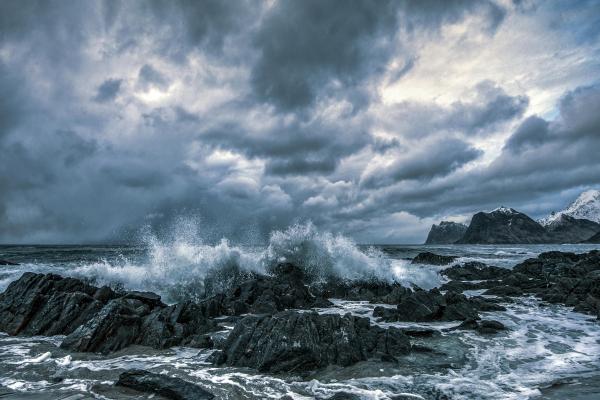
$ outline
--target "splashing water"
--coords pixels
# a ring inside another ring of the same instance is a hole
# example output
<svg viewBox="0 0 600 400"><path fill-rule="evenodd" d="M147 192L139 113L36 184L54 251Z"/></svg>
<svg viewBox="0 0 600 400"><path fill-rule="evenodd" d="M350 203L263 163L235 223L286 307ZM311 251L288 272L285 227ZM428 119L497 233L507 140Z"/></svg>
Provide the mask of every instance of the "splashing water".
<svg viewBox="0 0 600 400"><path fill-rule="evenodd" d="M314 282L332 279L341 280L376 280L394 281L397 275L389 260L378 250L370 248L362 252L353 241L343 236L320 231L311 223L293 225L285 230L272 232L266 248L233 245L225 238L215 245L203 244L200 239L201 235L186 228L175 234L171 240L163 241L148 233L144 237L145 246L149 249L147 259L135 262L126 258L117 263L113 261L102 261L79 266L67 273L89 280L96 284L131 290L147 290L160 293L168 301L177 302L186 299L197 300L212 294L225 291L236 283L255 274L269 274L278 263L290 262L303 269L307 280Z"/></svg>

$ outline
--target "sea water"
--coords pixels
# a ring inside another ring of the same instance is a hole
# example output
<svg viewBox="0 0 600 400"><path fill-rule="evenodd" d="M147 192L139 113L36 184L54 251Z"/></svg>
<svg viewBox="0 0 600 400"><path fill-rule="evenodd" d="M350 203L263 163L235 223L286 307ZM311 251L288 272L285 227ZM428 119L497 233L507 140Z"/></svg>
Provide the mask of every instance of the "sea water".
<svg viewBox="0 0 600 400"><path fill-rule="evenodd" d="M111 385L124 369L139 368L179 377L199 384L222 399L277 399L287 394L295 399L325 398L341 391L354 393L364 399L387 399L403 394L405 398L428 399L594 399L600 391L600 323L587 315L576 313L564 306L544 304L532 297L522 297L507 306L507 311L481 313L483 318L499 320L507 326L508 331L488 336L462 331L444 331L459 323L379 323L383 326L434 328L443 333L432 338L412 339L413 343L429 350L402 357L397 365L369 360L346 368L333 366L306 376L271 376L240 368L216 368L205 362L212 350L178 347L165 350L131 347L108 356L65 352L58 347L63 337L12 337L0 335L0 395L11 392L6 398L40 399L141 398L114 390ZM159 293L165 302L173 303L185 299L196 300L217 290L225 290L231 282L220 280L222 287L208 287L206 283L210 277L254 272L267 273L278 262L288 261L304 267L306 273L316 280L334 277L350 280L375 278L429 289L446 282L439 273L444 267L411 264L410 259L422 251L461 257L456 262L477 261L506 268L548 250L584 252L600 247L596 245L357 245L343 236L320 231L308 223L273 233L266 246L247 246L223 240L210 244L189 236L162 241L150 236L136 246L0 246L0 259L8 259L21 265L0 267L0 291L27 271L53 273L81 278L97 285L109 285L117 289L147 290ZM371 318L375 305L362 301L333 300L334 308L316 310L321 313L348 313Z"/></svg>

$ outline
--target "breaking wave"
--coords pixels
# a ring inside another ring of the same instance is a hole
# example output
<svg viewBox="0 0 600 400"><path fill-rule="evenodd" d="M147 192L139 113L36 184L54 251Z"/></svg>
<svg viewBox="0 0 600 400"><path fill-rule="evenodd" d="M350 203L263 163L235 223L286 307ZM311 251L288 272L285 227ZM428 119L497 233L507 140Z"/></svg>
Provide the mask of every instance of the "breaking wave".
<svg viewBox="0 0 600 400"><path fill-rule="evenodd" d="M96 284L131 290L146 290L158 292L168 301L196 300L212 294L224 291L240 280L256 274L269 274L278 263L289 262L302 268L308 280L314 282L326 281L330 279L343 280L395 280L395 274L390 261L378 250L371 248L362 251L350 238L319 230L311 223L293 225L283 231L272 231L267 247L235 245L224 239L214 245L200 243L199 235L192 235L187 231L175 235L171 240L163 241L150 234L145 234L144 241L148 250L146 259L140 260L102 261L78 266L69 274L88 279Z"/></svg>

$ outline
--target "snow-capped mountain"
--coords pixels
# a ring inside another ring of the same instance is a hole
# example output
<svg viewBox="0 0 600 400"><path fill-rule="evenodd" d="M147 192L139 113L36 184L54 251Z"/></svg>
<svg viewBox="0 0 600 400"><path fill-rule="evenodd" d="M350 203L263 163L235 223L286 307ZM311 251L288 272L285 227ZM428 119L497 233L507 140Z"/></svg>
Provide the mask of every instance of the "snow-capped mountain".
<svg viewBox="0 0 600 400"><path fill-rule="evenodd" d="M539 221L543 226L547 226L560 219L563 214L577 219L587 219L594 222L600 223L600 190L589 190L584 192L570 205L565 209L561 211L551 213L548 217L544 218Z"/></svg>

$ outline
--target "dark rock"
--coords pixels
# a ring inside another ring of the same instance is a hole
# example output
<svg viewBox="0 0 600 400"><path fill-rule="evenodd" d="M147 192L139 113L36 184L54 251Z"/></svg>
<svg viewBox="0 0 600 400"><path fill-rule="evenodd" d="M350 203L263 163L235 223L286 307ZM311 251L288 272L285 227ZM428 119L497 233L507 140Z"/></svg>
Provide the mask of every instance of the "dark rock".
<svg viewBox="0 0 600 400"><path fill-rule="evenodd" d="M443 295L436 288L429 291L419 290L412 291L401 299L396 309L377 307L374 310L373 315L387 322L402 321L412 321L416 322L435 321L445 321L474 319L478 318L476 304L463 295L455 292L448 292Z"/></svg>
<svg viewBox="0 0 600 400"><path fill-rule="evenodd" d="M374 281L353 281L349 282L341 281L332 281L310 288L321 297L326 298L334 298L347 300L368 301L374 303L397 304L399 300L411 290L397 283L391 283L372 280Z"/></svg>
<svg viewBox="0 0 600 400"><path fill-rule="evenodd" d="M418 264L441 265L446 265L451 263L459 257L453 256L449 256L439 255L429 252L422 252L417 255L411 262L413 264Z"/></svg>
<svg viewBox="0 0 600 400"><path fill-rule="evenodd" d="M426 240L425 244L451 244L456 242L462 238L467 229L467 225L459 223L446 221L443 221L438 225L433 224Z"/></svg>
<svg viewBox="0 0 600 400"><path fill-rule="evenodd" d="M475 330L479 333L484 334L494 334L500 331L506 330L506 328L503 324L498 321L492 320L483 320L479 321L470 319L472 320L467 320L462 323L457 327L451 329Z"/></svg>
<svg viewBox="0 0 600 400"><path fill-rule="evenodd" d="M13 262L12 262L8 260L0 259L0 265L13 266L17 266L20 264Z"/></svg>
<svg viewBox="0 0 600 400"><path fill-rule="evenodd" d="M203 334L217 329L216 323L205 317L200 306L189 302L166 307L153 307L141 300L123 297L111 301L94 317L65 338L61 345L62 348L83 352L97 352L105 354L122 349L132 344L147 346L160 349L180 345L186 345L196 347L212 347L212 341Z"/></svg>
<svg viewBox="0 0 600 400"><path fill-rule="evenodd" d="M463 237L457 242L465 244L520 244L551 243L555 242L553 236L541 225L526 215L511 208L506 208L502 207L489 213L484 212L480 212L474 215L468 228Z"/></svg>
<svg viewBox="0 0 600 400"><path fill-rule="evenodd" d="M313 296L303 280L303 274L301 269L291 264L279 264L274 270L275 277L260 276L241 283L225 293L216 295L200 302L204 315L211 317L226 315L239 315L248 313L271 314L288 309L308 309L316 307L329 307L334 305L325 298Z"/></svg>
<svg viewBox="0 0 600 400"><path fill-rule="evenodd" d="M468 262L462 265L456 265L439 272L443 275L453 280L466 281L499 279L511 273L509 269L492 266L488 266L485 264L478 262Z"/></svg>
<svg viewBox="0 0 600 400"><path fill-rule="evenodd" d="M523 295L523 291L517 287L506 285L502 285L504 286L498 286L487 290L483 293L484 295L511 296L521 296Z"/></svg>
<svg viewBox="0 0 600 400"><path fill-rule="evenodd" d="M0 296L0 330L12 335L43 335L47 336L63 334L69 334L96 315L110 299L117 298L117 294L108 288L97 288L73 278L65 278L52 274L38 274L27 272L17 280L11 283L8 287Z"/></svg>
<svg viewBox="0 0 600 400"><path fill-rule="evenodd" d="M326 398L326 400L359 400L362 398L361 397L355 394L346 392L340 392L336 393L332 396Z"/></svg>
<svg viewBox="0 0 600 400"><path fill-rule="evenodd" d="M186 381L182 379L161 374L152 373L144 370L129 370L120 375L116 385L133 389L145 393L161 396L168 399L179 400L194 400L213 399L214 395L199 386Z"/></svg>
<svg viewBox="0 0 600 400"><path fill-rule="evenodd" d="M355 317L348 314L344 316L330 314L320 315L314 312L304 312L284 311L271 316L247 316L237 323L223 346L223 351L214 353L210 358L213 363L234 366L255 368L263 372L299 372L322 368L332 364L346 366L374 357L403 355L410 351L410 343L407 336L395 328L384 329L370 324L368 318Z"/></svg>

